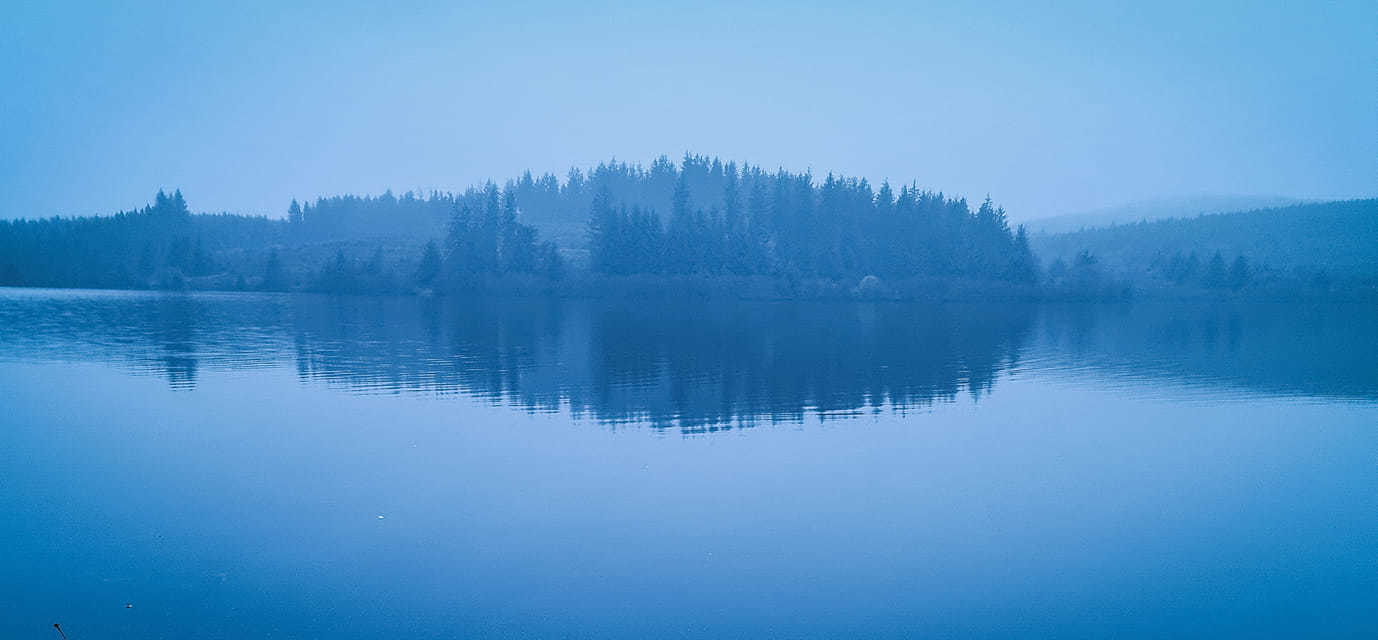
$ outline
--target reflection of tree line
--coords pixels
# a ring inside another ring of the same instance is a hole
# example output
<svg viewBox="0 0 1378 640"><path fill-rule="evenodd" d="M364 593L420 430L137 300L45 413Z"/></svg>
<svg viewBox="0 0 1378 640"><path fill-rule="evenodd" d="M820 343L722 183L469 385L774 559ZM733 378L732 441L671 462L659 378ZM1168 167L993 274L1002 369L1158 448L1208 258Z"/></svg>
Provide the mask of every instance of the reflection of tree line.
<svg viewBox="0 0 1378 640"><path fill-rule="evenodd" d="M392 298L330 298L317 296L33 293L0 297L0 345L6 354L83 361L119 361L165 376L176 389L195 386L200 368L243 370L294 361L300 381L337 385L350 391L470 395L533 411L567 410L611 423L633 421L700 430L859 412L882 406L907 409L990 391L997 377L1023 356L1038 366L1075 367L1141 379L1158 378L1271 392L1378 399L1378 307L1355 305L1162 305L930 306L890 304L593 302Z"/></svg>
<svg viewBox="0 0 1378 640"><path fill-rule="evenodd" d="M607 422L644 422L693 430L746 425L761 420L799 420L812 411L823 416L881 406L911 408L954 397L966 388L977 394L989 391L1000 371L1012 363L1033 318L1028 306L1004 310L934 307L735 303L692 304L505 302L468 307L451 303L362 300L305 303L294 310L297 368L303 379L342 383L354 389L462 392L538 411L567 408Z"/></svg>
<svg viewBox="0 0 1378 640"><path fill-rule="evenodd" d="M281 324L287 313L281 298L211 294L200 295L87 291L13 292L0 298L0 348L5 355L76 362L107 361L122 363L134 369L166 376L173 388L194 388L199 369L206 366L237 369L273 366L288 343Z"/></svg>
<svg viewBox="0 0 1378 640"><path fill-rule="evenodd" d="M1228 385L1251 391L1324 397L1378 399L1378 305L1367 304L1292 303L1082 305L1050 306L1043 310L1037 341L1040 359L1052 366L1088 367L1114 375L1137 379L1158 378L1194 384Z"/></svg>
<svg viewBox="0 0 1378 640"><path fill-rule="evenodd" d="M1004 314L936 307L785 305L697 308L687 305L682 308L614 308L601 310L594 327L599 376L594 379L599 416L614 419L646 418L655 423L676 415L686 425L712 425L768 419L800 420L809 409L824 415L887 405L908 409L955 397L963 388L979 394L989 390L997 374L1013 361L1032 319L1026 306ZM661 388L641 390L625 383L654 379Z"/></svg>

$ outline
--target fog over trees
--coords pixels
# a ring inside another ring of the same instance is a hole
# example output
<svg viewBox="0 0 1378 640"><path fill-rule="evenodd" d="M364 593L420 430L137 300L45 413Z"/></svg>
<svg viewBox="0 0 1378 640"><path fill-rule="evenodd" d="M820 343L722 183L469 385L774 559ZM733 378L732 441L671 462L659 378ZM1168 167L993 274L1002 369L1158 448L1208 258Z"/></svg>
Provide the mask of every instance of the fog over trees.
<svg viewBox="0 0 1378 640"><path fill-rule="evenodd" d="M0 226L0 284L30 286L144 288L297 289L353 293L466 288L514 277L526 285L556 286L572 271L565 255L573 256L580 273L599 276L748 276L835 281L850 286L866 276L899 280L917 276L1035 284L1038 272L1025 235L1008 227L1004 212L988 199L973 211L966 201L908 186L875 188L862 179L776 171L689 155L678 165L661 156L647 168L616 162L602 163L587 175L575 168L562 180L528 173L499 187L493 182L458 193L331 197L288 204L285 219L230 215L192 215L181 192L159 193L150 206L105 217L10 221ZM537 230L577 227L564 252Z"/></svg>
<svg viewBox="0 0 1378 640"><path fill-rule="evenodd" d="M599 186L590 205L590 245L592 268L606 274L677 273L813 276L833 278L940 276L1029 283L1036 281L1036 265L1024 234L1011 232L1004 212L987 199L974 213L965 201L903 185L897 192L887 183L874 190L865 180L828 175L818 184L809 173L767 172L753 166L739 171L735 164L697 163L689 158L685 170L629 174L629 192L641 198L620 198L607 183ZM652 203L657 192L644 187L673 180L667 221Z"/></svg>
<svg viewBox="0 0 1378 640"><path fill-rule="evenodd" d="M394 293L482 290L520 294L602 295L684 291L745 297L1120 297L1141 290L1172 289L1237 294L1267 287L1330 291L1337 280L1351 291L1372 289L1376 201L1300 205L1277 210L1130 225L1048 236L1010 227L1004 210L987 197L978 205L909 183L896 185L831 174L819 176L686 155L678 164L662 156L646 167L611 160L590 170L571 169L564 177L526 173L501 185L491 182L458 192L334 196L287 203L284 218L192 213L182 192L159 192L150 206L109 216L0 221L0 286L195 289Z"/></svg>
<svg viewBox="0 0 1378 640"><path fill-rule="evenodd" d="M1236 292L1248 290L1356 294L1378 289L1378 198L1322 203L1307 203L1269 209L1158 220L1049 235L1035 234L1031 239L1036 252L1051 264L1047 271L1050 279L1063 278L1084 254L1094 256L1102 276L1134 283L1139 290L1170 288Z"/></svg>

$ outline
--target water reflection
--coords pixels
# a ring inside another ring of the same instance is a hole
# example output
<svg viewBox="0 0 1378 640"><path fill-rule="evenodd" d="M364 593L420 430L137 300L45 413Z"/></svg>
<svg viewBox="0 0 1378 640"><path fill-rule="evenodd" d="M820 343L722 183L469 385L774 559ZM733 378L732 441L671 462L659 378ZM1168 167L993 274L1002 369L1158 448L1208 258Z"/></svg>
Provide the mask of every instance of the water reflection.
<svg viewBox="0 0 1378 640"><path fill-rule="evenodd" d="M1052 305L1041 310L1040 330L1027 357L1033 367L1086 371L1138 386L1165 382L1192 387L1216 396L1231 390L1253 393L1333 399L1378 400L1378 306L1367 304L1249 303L1228 304L1188 303L1144 303L1129 305Z"/></svg>
<svg viewBox="0 0 1378 640"><path fill-rule="evenodd" d="M612 424L636 422L697 432L752 425L757 421L801 420L809 413L824 417L886 407L906 410L953 398L966 389L977 395L990 391L999 372L1011 365L1032 323L1031 307L998 314L981 310L891 306L760 304L655 304L488 300L481 304L438 300L297 298L281 301L289 307L296 371L303 382L322 381L354 391L465 393L535 411L566 410Z"/></svg>
<svg viewBox="0 0 1378 640"><path fill-rule="evenodd" d="M695 432L886 410L911 411L967 393L978 398L994 391L1000 376L1023 370L1056 369L1137 381L1165 380L1273 393L1367 399L1378 398L1378 313L1372 306L1238 305L948 305L659 302L655 303L330 297L238 294L167 294L0 290L0 345L6 358L110 362L164 376L175 389L194 389L201 369L237 370L293 366L300 381L360 393L466 394L533 411L566 411L612 424L634 422Z"/></svg>

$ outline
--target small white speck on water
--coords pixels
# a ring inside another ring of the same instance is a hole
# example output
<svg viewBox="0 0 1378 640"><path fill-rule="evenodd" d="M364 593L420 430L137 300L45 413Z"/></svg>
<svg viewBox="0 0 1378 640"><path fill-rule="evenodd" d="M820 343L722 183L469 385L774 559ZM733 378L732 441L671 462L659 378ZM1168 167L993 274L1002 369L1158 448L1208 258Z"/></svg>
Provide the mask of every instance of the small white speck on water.
<svg viewBox="0 0 1378 640"><path fill-rule="evenodd" d="M385 518L385 516L380 514L381 515L377 515L377 519L381 520Z"/></svg>

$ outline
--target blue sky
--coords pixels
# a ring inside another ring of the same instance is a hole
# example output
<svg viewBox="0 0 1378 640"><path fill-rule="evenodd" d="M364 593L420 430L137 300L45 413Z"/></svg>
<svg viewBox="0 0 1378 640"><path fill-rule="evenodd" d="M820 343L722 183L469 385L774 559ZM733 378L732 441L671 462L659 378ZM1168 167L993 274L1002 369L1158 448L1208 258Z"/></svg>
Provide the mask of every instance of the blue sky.
<svg viewBox="0 0 1378 640"><path fill-rule="evenodd" d="M926 3L598 4L506 3L491 6L407 3L220 3L195 6L125 3L8 3L0 11L0 217L103 213L142 205L160 188L182 188L194 209L282 215L290 198L414 189L459 189L479 181L617 159L647 163L659 154L705 153L761 164L908 182L976 199L989 194L1018 221L1157 197L1210 194L1346 197L1378 194L1378 8L1370 3Z"/></svg>

